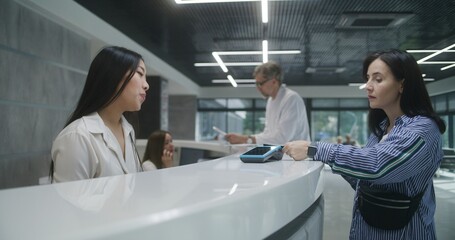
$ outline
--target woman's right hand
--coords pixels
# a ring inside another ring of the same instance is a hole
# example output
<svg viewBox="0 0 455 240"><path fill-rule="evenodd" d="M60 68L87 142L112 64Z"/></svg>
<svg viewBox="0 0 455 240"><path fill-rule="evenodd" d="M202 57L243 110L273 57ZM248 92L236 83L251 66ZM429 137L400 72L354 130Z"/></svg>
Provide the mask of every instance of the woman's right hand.
<svg viewBox="0 0 455 240"><path fill-rule="evenodd" d="M163 164L166 168L168 167L172 167L173 165L173 152L166 149L165 150L164 148L162 157L161 159L163 163Z"/></svg>

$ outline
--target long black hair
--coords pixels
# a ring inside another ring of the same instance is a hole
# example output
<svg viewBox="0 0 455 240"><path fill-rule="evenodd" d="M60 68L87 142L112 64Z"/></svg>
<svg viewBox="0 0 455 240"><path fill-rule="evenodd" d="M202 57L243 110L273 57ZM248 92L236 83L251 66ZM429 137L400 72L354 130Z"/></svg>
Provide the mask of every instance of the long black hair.
<svg viewBox="0 0 455 240"><path fill-rule="evenodd" d="M84 88L76 108L74 112L72 113L65 126L69 125L73 121L87 115L100 110L112 103L122 92L133 76L142 59L142 55L122 47L112 46L102 49L97 55L92 62L88 73ZM123 81L123 82L120 88L118 88L119 84Z"/></svg>
<svg viewBox="0 0 455 240"><path fill-rule="evenodd" d="M390 69L396 80L399 81L403 80L403 89L400 101L400 106L403 112L409 117L420 115L428 117L435 121L441 133L445 133L446 127L444 121L436 114L432 106L430 98L428 93L419 67L412 55L404 51L393 49L375 52L367 56L363 64L363 77L366 79L368 68L374 60L379 59L383 61ZM368 123L370 131L374 133L376 136L380 137L384 134L383 131L380 127L380 123L387 118L386 113L381 109L374 109L370 108L368 117L369 121Z"/></svg>
<svg viewBox="0 0 455 240"><path fill-rule="evenodd" d="M96 56L91 63L83 90L77 105L74 111L70 116L65 125L65 128L67 126L77 119L102 109L106 107L116 99L118 98L134 75L140 63L143 59L141 55L135 52L122 47L114 46L110 46L102 49ZM52 159L49 174L51 182L53 178L54 166L54 162Z"/></svg>

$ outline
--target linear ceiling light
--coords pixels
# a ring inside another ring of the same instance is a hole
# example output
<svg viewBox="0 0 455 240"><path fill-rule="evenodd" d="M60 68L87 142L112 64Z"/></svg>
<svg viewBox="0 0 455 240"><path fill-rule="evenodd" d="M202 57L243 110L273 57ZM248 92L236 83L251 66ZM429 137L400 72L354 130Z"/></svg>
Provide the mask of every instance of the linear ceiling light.
<svg viewBox="0 0 455 240"><path fill-rule="evenodd" d="M222 52L217 52L218 55L258 55L262 54L262 51L220 51Z"/></svg>
<svg viewBox="0 0 455 240"><path fill-rule="evenodd" d="M268 62L268 54L299 54L302 52L299 50L286 50L268 51L268 44L267 40L263 40L263 48L266 51L228 51L212 52L212 54L218 63L195 63L194 66L197 67L209 67L220 66L224 72L228 72L226 66L256 66L262 64L259 62L230 62L224 63L219 56L224 55L263 55L263 63L265 59Z"/></svg>
<svg viewBox="0 0 455 240"><path fill-rule="evenodd" d="M366 84L364 83L349 83L348 86L352 86L357 87L360 89L364 89L366 86Z"/></svg>
<svg viewBox="0 0 455 240"><path fill-rule="evenodd" d="M212 52L212 54L215 59L221 68L224 72L228 72L228 69L227 68L219 56L216 52Z"/></svg>
<svg viewBox="0 0 455 240"><path fill-rule="evenodd" d="M269 51L269 54L299 54L302 52L299 50L284 50L280 51Z"/></svg>
<svg viewBox="0 0 455 240"><path fill-rule="evenodd" d="M216 53L221 56L222 55L262 55L263 52L261 51L221 51ZM302 52L299 50L278 50L276 51L270 51L267 53L272 54L299 54Z"/></svg>
<svg viewBox="0 0 455 240"><path fill-rule="evenodd" d="M449 50L454 47L455 47L455 44L453 44L441 50L406 50L407 52L412 53L433 53L417 61L419 65L420 64L435 64L448 65L439 69L442 71L455 67L455 62L453 61L427 61L427 60L440 54L445 52L447 53L451 53L455 52L455 50Z"/></svg>
<svg viewBox="0 0 455 240"><path fill-rule="evenodd" d="M225 66L256 66L261 64L261 62L227 62L223 62ZM217 63L195 63L194 66L197 67L216 67L220 65Z"/></svg>
<svg viewBox="0 0 455 240"><path fill-rule="evenodd" d="M440 69L442 71L450 68L455 67L455 64L451 64L453 65L449 65L444 67Z"/></svg>
<svg viewBox="0 0 455 240"><path fill-rule="evenodd" d="M454 47L455 47L455 44L453 44L443 49L437 51L432 54L428 55L428 56L421 59L416 62L418 63L422 63L429 59L434 57Z"/></svg>
<svg viewBox="0 0 455 240"><path fill-rule="evenodd" d="M207 3L215 3L232 2L246 2L261 1L259 0L176 0L174 1L178 4L190 4Z"/></svg>
<svg viewBox="0 0 455 240"><path fill-rule="evenodd" d="M424 81L433 81L436 79L432 78L423 78Z"/></svg>
<svg viewBox="0 0 455 240"><path fill-rule="evenodd" d="M236 79L235 81L238 83L255 83L255 79ZM213 78L212 83L230 83L230 80L228 79L214 79Z"/></svg>
<svg viewBox="0 0 455 240"><path fill-rule="evenodd" d="M228 80L230 81L233 87L237 87L237 84L233 77L231 75L227 75Z"/></svg>
<svg viewBox="0 0 455 240"><path fill-rule="evenodd" d="M428 53L440 51L438 50L406 50L407 52L412 53ZM447 52L455 52L455 50L446 50L448 51L444 51Z"/></svg>
<svg viewBox="0 0 455 240"><path fill-rule="evenodd" d="M268 0L261 0L262 17L262 22L264 23L268 23Z"/></svg>
<svg viewBox="0 0 455 240"><path fill-rule="evenodd" d="M263 50L262 52L263 56L263 63L269 62L268 61L268 42L267 40L263 40L262 44Z"/></svg>
<svg viewBox="0 0 455 240"><path fill-rule="evenodd" d="M455 61L425 61L420 63L418 64L455 64Z"/></svg>

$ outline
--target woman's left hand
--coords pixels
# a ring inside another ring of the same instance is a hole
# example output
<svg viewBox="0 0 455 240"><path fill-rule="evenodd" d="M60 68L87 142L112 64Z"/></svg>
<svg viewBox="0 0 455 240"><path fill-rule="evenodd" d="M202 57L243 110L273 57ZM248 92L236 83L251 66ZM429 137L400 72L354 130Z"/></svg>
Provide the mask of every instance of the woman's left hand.
<svg viewBox="0 0 455 240"><path fill-rule="evenodd" d="M311 143L311 142L300 140L302 141L297 141L289 142L285 144L282 151L286 154L288 155L295 160L303 160L307 158L308 147Z"/></svg>

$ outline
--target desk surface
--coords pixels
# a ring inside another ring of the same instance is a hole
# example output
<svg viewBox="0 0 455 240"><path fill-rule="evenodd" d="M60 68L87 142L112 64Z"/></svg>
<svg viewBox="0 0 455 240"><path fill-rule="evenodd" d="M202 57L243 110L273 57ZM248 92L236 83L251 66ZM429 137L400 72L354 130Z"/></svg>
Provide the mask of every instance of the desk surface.
<svg viewBox="0 0 455 240"><path fill-rule="evenodd" d="M0 191L0 239L142 239L146 237L156 239L261 239L273 233L307 209L322 194L322 163L312 161L302 161L296 162L286 157L281 161L258 164L247 164L240 161L238 153L230 156L206 162L156 171L48 185L10 189Z"/></svg>

